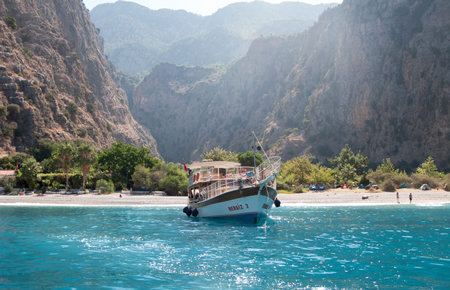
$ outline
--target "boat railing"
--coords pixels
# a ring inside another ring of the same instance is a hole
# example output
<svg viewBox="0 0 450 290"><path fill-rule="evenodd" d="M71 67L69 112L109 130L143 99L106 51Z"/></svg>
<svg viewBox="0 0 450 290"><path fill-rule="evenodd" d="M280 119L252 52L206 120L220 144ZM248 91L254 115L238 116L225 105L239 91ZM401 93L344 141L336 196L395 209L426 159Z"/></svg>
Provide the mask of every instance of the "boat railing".
<svg viewBox="0 0 450 290"><path fill-rule="evenodd" d="M221 179L223 180L218 180L210 185L203 188L197 193L199 194L194 196L194 201L200 201L205 200L211 198L228 191L250 185L253 181L250 179L234 179L230 180L226 179Z"/></svg>
<svg viewBox="0 0 450 290"><path fill-rule="evenodd" d="M205 182L221 180L234 180L245 179L251 177L255 175L253 167L245 166L238 166L240 167L229 168L224 175L217 172L212 173L208 172L193 174L189 175L189 185L199 182Z"/></svg>
<svg viewBox="0 0 450 290"><path fill-rule="evenodd" d="M262 162L256 169L255 176L257 181L261 181L279 172L281 165L281 157L279 156L272 156Z"/></svg>
<svg viewBox="0 0 450 290"><path fill-rule="evenodd" d="M209 185L202 188L197 192L193 193L193 201L202 201L216 196L230 190L247 186L260 182L279 172L281 164L281 158L278 156L274 156L267 159L256 168L243 166L230 169L227 170L227 174L222 176L219 174L199 175L197 182L213 182ZM190 179L190 184L194 183L194 179Z"/></svg>

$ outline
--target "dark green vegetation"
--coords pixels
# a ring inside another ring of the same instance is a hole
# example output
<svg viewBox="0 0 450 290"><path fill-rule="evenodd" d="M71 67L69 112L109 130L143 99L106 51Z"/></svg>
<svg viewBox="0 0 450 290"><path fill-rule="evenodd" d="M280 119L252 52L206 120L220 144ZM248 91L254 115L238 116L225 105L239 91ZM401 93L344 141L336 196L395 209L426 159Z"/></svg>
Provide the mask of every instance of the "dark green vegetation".
<svg viewBox="0 0 450 290"><path fill-rule="evenodd" d="M336 7L326 10L312 27L303 33L282 37L262 37L253 41L247 55L225 68L217 69L159 64L143 81L134 92L132 112L136 119L147 127L158 141L158 150L166 160L198 159L200 153L218 146L237 152L247 151L252 138L249 132L254 131L263 141L264 146L272 155L280 155L285 161L297 156L312 154L323 163L331 156L335 156L344 145L348 144L368 158L368 163L374 168L389 156L399 169L411 172L429 155L435 158L437 167L450 171L450 123L449 104L450 80L448 76L450 43L447 38L450 25L450 1L442 0L429 1L417 0L392 1L348 0ZM348 171L349 178L355 173Z"/></svg>
<svg viewBox="0 0 450 290"><path fill-rule="evenodd" d="M5 179L0 179L0 186L4 186L6 193L10 192L12 187L24 187L32 189L53 190L74 188L95 189L102 193L131 188L138 190L161 190L171 195L185 194L188 180L181 164L164 163L151 156L149 149L144 147L140 149L120 142L105 150L100 152L87 142L80 140L73 142L52 142L48 140L41 140L36 148L29 154L21 153L0 159L0 169L7 169L11 170L18 166L15 178ZM450 175L438 171L433 159L429 157L410 175L395 168L388 157L375 171L368 169L367 157L363 156L359 153L355 154L346 144L339 155L329 160L332 168L319 164L312 156L303 156L294 158L283 163L278 180L279 189L297 192L307 191L311 184L324 185L328 188L346 184L353 188L362 184L377 183L383 190L392 191L403 185L418 188L425 183L434 188L450 190ZM254 166L253 151L242 153L236 153L217 147L201 155L205 159L210 159L216 161L230 161L239 162L244 166ZM263 160L261 153L255 153L256 166L260 164Z"/></svg>
<svg viewBox="0 0 450 290"><path fill-rule="evenodd" d="M136 186L140 188L144 187L152 190L162 190L172 195L185 193L187 185L187 177L180 165L164 164L151 155L151 149L144 147L139 149L133 146L119 142L101 152L84 140L77 140L73 142L55 142L43 138L29 154L21 153L6 157L0 158L0 169L7 169L12 170L19 166L14 179L8 179L0 180L4 186L51 190L75 188L88 189L96 189L103 193L130 188Z"/></svg>
<svg viewBox="0 0 450 290"><path fill-rule="evenodd" d="M277 180L279 189L294 192L303 192L308 190L310 185L323 185L327 188L341 186L345 184L351 187L358 187L362 184L365 186L375 183L382 189L386 191L393 191L401 186L419 188L422 184L427 184L432 188L438 188L450 191L450 174L439 172L432 157L429 157L409 175L405 171L401 171L394 166L388 158L374 170L368 168L368 158L359 152L355 154L347 143L342 149L338 155L333 158L328 159L327 165L320 164L314 156L306 155L291 159L283 163ZM249 151L245 153L236 153L225 150L219 147L216 147L211 150L202 154L202 159L210 159L216 161L230 161L239 162L243 165L248 166L253 166L253 152ZM262 156L258 152L256 155L257 165L262 162Z"/></svg>
<svg viewBox="0 0 450 290"><path fill-rule="evenodd" d="M165 9L155 11L131 2L119 1L115 3L97 5L91 12L91 18L105 40L105 49L106 53L120 71L131 74L150 72L155 65L162 62L166 62L183 65L208 65L225 64L244 56L252 40L263 35L276 35L296 33L303 31L313 24L321 13L332 5L312 5L300 3L292 3L271 4L262 2L240 3L233 4L221 9L211 16L204 17L183 11L174 11Z"/></svg>
<svg viewBox="0 0 450 290"><path fill-rule="evenodd" d="M4 20L8 27L9 27L14 30L18 28L17 27L16 19L12 17L8 16L4 18Z"/></svg>

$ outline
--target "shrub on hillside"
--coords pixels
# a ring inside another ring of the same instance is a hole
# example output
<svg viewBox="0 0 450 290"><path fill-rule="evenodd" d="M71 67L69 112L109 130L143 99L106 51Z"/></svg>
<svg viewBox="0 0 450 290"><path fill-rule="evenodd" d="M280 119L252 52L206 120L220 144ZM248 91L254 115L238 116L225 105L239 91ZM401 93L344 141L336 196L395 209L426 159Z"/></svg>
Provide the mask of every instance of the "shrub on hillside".
<svg viewBox="0 0 450 290"><path fill-rule="evenodd" d="M389 179L390 180L385 181L382 187L383 191L390 192L394 192L395 190L395 186L393 181Z"/></svg>
<svg viewBox="0 0 450 290"><path fill-rule="evenodd" d="M20 106L16 104L9 104L7 107L8 114L7 119L8 117L8 121L18 121L20 116L21 110Z"/></svg>
<svg viewBox="0 0 450 290"><path fill-rule="evenodd" d="M436 188L438 184L438 179L435 177L430 176L417 173L411 175L411 177L414 189L415 188L420 188L420 186L424 184L428 184L431 188Z"/></svg>
<svg viewBox="0 0 450 290"><path fill-rule="evenodd" d="M8 185L6 185L3 190L4 194L8 194L12 192L13 188L12 186Z"/></svg>
<svg viewBox="0 0 450 290"><path fill-rule="evenodd" d="M149 188L151 184L151 174L150 169L147 168L141 165L137 165L134 172L132 176L133 184L134 188Z"/></svg>
<svg viewBox="0 0 450 290"><path fill-rule="evenodd" d="M109 193L114 192L114 184L112 181L104 180L106 179L101 179L97 181L96 186L96 190L97 190L101 193Z"/></svg>
<svg viewBox="0 0 450 290"><path fill-rule="evenodd" d="M370 180L370 182L377 184L383 184L386 180L391 179L391 175L393 174L383 172L378 170L367 174L366 178Z"/></svg>
<svg viewBox="0 0 450 290"><path fill-rule="evenodd" d="M186 195L187 193L188 180L185 174L182 169L178 168L175 164L169 164L165 165L167 171L166 172L159 182L159 188L166 192L169 195L176 195L180 193Z"/></svg>
<svg viewBox="0 0 450 290"><path fill-rule="evenodd" d="M8 27L9 27L14 30L18 29L17 28L17 26L16 19L12 17L8 16L4 18L4 20Z"/></svg>
<svg viewBox="0 0 450 290"><path fill-rule="evenodd" d="M399 186L399 187L404 184L406 185L410 185L412 183L412 179L406 174L399 174L401 175L397 175L393 176L392 180L394 184L395 185Z"/></svg>
<svg viewBox="0 0 450 290"><path fill-rule="evenodd" d="M447 173L443 179L442 184L442 188L447 191L450 191L450 173L448 173L448 175Z"/></svg>

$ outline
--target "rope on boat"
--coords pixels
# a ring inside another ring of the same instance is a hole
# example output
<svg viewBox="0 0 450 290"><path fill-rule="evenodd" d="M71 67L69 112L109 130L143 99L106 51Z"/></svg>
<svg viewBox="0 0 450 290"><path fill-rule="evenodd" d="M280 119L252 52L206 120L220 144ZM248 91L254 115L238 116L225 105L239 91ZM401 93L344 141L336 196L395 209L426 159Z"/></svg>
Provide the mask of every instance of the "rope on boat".
<svg viewBox="0 0 450 290"><path fill-rule="evenodd" d="M254 131L252 131L253 134L255 138L262 150L266 158L266 160L269 160L269 158L264 149L262 145L256 135Z"/></svg>

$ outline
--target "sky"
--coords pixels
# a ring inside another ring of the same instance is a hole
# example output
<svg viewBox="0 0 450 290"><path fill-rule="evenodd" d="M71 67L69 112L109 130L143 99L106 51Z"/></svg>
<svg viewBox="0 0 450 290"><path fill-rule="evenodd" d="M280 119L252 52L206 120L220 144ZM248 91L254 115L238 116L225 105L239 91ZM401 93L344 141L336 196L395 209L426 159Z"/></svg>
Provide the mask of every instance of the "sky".
<svg viewBox="0 0 450 290"><path fill-rule="evenodd" d="M232 3L239 2L250 2L252 1L240 0L127 0L129 1L138 3L151 9L156 10L164 8L175 10L185 10L197 14L206 16L215 13L219 9L224 7ZM109 3L116 2L116 0L83 0L87 8L90 10L97 5L104 3ZM312 4L329 3L342 3L342 0L289 0L295 2L300 2ZM265 0L264 2L275 3L279 3L287 0Z"/></svg>

